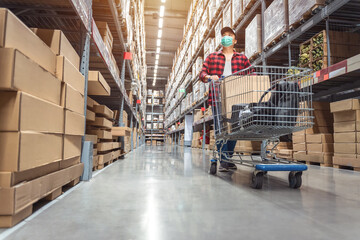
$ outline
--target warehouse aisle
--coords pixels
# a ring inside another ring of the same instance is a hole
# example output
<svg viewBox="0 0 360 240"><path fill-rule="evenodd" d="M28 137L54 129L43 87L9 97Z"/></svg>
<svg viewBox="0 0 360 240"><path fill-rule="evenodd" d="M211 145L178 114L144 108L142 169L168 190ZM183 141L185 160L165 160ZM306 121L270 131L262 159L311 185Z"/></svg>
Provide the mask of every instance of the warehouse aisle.
<svg viewBox="0 0 360 240"><path fill-rule="evenodd" d="M360 231L358 227L360 223L360 173L356 172L312 166L303 177L304 186L300 191L287 188L286 173L271 174L265 182L263 190L254 190L248 187L250 171L242 168L234 173L225 173L215 177L207 174L210 152L204 153L200 150L172 146L160 147L143 146L127 156L124 161L118 161L95 176L91 182L78 185L73 191L43 211L13 229L13 233L6 231L2 234L10 234L6 239L122 239L126 240L143 239L251 239L360 239ZM0 235L1 240L5 235Z"/></svg>

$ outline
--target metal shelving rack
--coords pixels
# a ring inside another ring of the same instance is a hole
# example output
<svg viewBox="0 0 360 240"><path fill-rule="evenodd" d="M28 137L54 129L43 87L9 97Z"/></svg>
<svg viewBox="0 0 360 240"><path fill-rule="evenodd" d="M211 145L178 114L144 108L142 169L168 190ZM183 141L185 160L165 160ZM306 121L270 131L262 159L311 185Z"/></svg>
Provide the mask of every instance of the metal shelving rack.
<svg viewBox="0 0 360 240"><path fill-rule="evenodd" d="M261 53L257 58L252 61L252 65L277 65L294 66L294 62L298 60L298 45L303 42L309 39L314 35L324 29L329 30L332 23L340 23L344 25L353 27L352 31L360 31L356 24L360 21L360 14L354 14L354 10L360 9L360 2L357 0L328 0L324 7L292 32L288 32L286 37ZM331 101L340 100L352 97L359 97L360 91L360 81L353 81L360 76L360 54L351 58L330 66L314 73L314 82L304 84L312 85L315 100L326 100ZM247 26L255 16L256 14L261 13L263 17L266 7L272 2L269 0L257 0L246 13L235 29L238 39L244 38L245 30ZM197 57L201 54L204 43L211 35L221 16L218 16L210 30L199 47L181 79L179 84L174 84L173 88L178 88L183 82L187 73L189 72ZM182 114L176 119L165 126L167 129L175 123L183 119L185 115L190 114L193 110L202 106L206 100L202 100L204 101ZM166 90L167 99L172 99L176 93L172 88ZM174 138L178 138L177 134L184 129L178 129L166 133ZM170 112L178 107L183 98L180 98L176 103ZM244 49L245 47L244 41L237 41L241 43L237 47ZM220 7L221 12L229 1L225 1ZM262 35L264 39L264 27L262 27ZM205 131L206 121L202 122ZM190 81L187 86L194 83ZM165 105L168 107L170 102ZM329 62L330 56L327 57ZM265 48L263 44L262 49Z"/></svg>
<svg viewBox="0 0 360 240"><path fill-rule="evenodd" d="M111 87L112 96L110 98L102 97L93 97L100 103L114 109L113 103L120 102L121 115L124 108L131 116L131 128L134 120L136 128L139 122L137 115L137 107L134 109L127 95L124 82L125 78L125 67L124 63L127 62L129 75L132 76L132 73L129 62L125 61L122 62L123 67L121 73L121 77L115 74L114 69L115 66L109 61L110 54L101 38L92 15L92 0L19 0L15 1L9 0L4 0L0 2L0 7L8 8L29 27L53 29L57 29L61 30L81 57L80 71L85 77L85 120L86 118L87 94L88 76L89 68L100 71L108 83ZM113 23L115 24L118 37L117 42L122 46L124 51L128 50L122 36L121 26L113 0L108 0L109 6L113 14ZM97 56L99 61L92 63L93 56ZM122 125L122 116L118 125ZM83 158L81 162L86 162Z"/></svg>
<svg viewBox="0 0 360 240"><path fill-rule="evenodd" d="M151 108L151 110L150 112L146 112L146 115L151 115L151 121L148 121L146 118L146 123L151 123L151 126L150 133L147 133L145 135L145 139L149 140L150 138L151 142L151 145L153 140L165 141L165 133L163 129L155 129L153 128L154 124L154 115L164 115L163 111L161 109L161 112L154 112L154 108L158 108L158 107L162 108L165 106L162 104L154 104L154 99L156 98L162 100L165 98L163 97L155 97L152 93L151 100L151 104L148 104L147 102L147 108ZM162 121L156 121L156 123L164 123L163 119ZM150 130L148 129L146 129L147 132Z"/></svg>

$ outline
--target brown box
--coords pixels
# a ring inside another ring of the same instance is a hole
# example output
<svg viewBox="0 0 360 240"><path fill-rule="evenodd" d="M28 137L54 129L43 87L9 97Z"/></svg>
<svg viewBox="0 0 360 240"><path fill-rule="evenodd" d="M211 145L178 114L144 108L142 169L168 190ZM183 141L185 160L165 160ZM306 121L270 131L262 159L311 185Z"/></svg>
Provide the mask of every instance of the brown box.
<svg viewBox="0 0 360 240"><path fill-rule="evenodd" d="M350 121L352 122L348 122L334 123L334 132L336 133L349 132L353 132L357 131L358 127L356 126L360 124L360 122Z"/></svg>
<svg viewBox="0 0 360 240"><path fill-rule="evenodd" d="M120 157L121 153L121 151L119 150L115 151L113 151L112 154L112 159L114 160Z"/></svg>
<svg viewBox="0 0 360 240"><path fill-rule="evenodd" d="M102 142L104 143L99 143L97 144L97 148L98 152L104 152L109 151L113 149L113 143L111 142Z"/></svg>
<svg viewBox="0 0 360 240"><path fill-rule="evenodd" d="M2 203L0 206L0 215L13 215L18 213L30 206L37 201L41 199L49 194L58 188L63 186L75 179L81 176L83 169L83 164L81 163L65 169L55 172L49 174L21 184L15 186L10 188L0 188L0 202Z"/></svg>
<svg viewBox="0 0 360 240"><path fill-rule="evenodd" d="M355 143L357 138L357 133L355 132L347 132L343 133L334 133L334 142L337 143Z"/></svg>
<svg viewBox="0 0 360 240"><path fill-rule="evenodd" d="M0 90L4 90L23 91L40 98L51 102L60 106L60 96L61 82L54 76L42 68L36 63L17 50L14 49L0 48ZM1 16L1 9L0 14Z"/></svg>
<svg viewBox="0 0 360 240"><path fill-rule="evenodd" d="M112 139L112 135L111 132L106 130L97 129L95 130L87 130L87 132L88 134L97 135L97 138L100 139Z"/></svg>
<svg viewBox="0 0 360 240"><path fill-rule="evenodd" d="M40 39L23 23L10 11L4 8L0 8L0 48L12 48L17 49L29 58L38 64L43 68L52 74L55 74L56 56L46 44ZM27 79L30 77L28 75Z"/></svg>
<svg viewBox="0 0 360 240"><path fill-rule="evenodd" d="M307 161L307 156L306 151L299 151L295 152L294 150L293 154L293 158L296 160L303 161Z"/></svg>
<svg viewBox="0 0 360 240"><path fill-rule="evenodd" d="M293 144L293 151L306 151L306 144L304 143L301 143L297 144Z"/></svg>
<svg viewBox="0 0 360 240"><path fill-rule="evenodd" d="M334 142L333 135L331 134L310 134L306 135L306 142L309 143L332 143Z"/></svg>
<svg viewBox="0 0 360 240"><path fill-rule="evenodd" d="M113 142L113 149L117 149L121 148L121 143L119 142Z"/></svg>
<svg viewBox="0 0 360 240"><path fill-rule="evenodd" d="M93 126L95 126L107 129L111 129L112 127L112 122L109 120L105 118L101 117L96 117L95 120L96 121L90 124Z"/></svg>
<svg viewBox="0 0 360 240"><path fill-rule="evenodd" d="M352 111L347 111L337 112L333 113L334 117L334 122L337 123L342 122L355 121L360 120L360 110L353 111L351 110Z"/></svg>
<svg viewBox="0 0 360 240"><path fill-rule="evenodd" d="M314 110L320 110L330 112L330 103L328 102L312 102L312 106Z"/></svg>
<svg viewBox="0 0 360 240"><path fill-rule="evenodd" d="M90 110L87 110L86 116L86 120L90 122L94 122L95 120L95 113Z"/></svg>
<svg viewBox="0 0 360 240"><path fill-rule="evenodd" d="M97 144L97 139L98 141L97 136L98 135L94 135L86 134L85 137L85 141L91 141L94 145Z"/></svg>
<svg viewBox="0 0 360 240"><path fill-rule="evenodd" d="M130 136L131 130L130 128L126 127L112 127L112 131L111 132L112 136L118 137L123 136Z"/></svg>
<svg viewBox="0 0 360 240"><path fill-rule="evenodd" d="M333 159L333 163L334 165L347 166L356 168L360 168L360 159L354 158L346 158L334 156Z"/></svg>
<svg viewBox="0 0 360 240"><path fill-rule="evenodd" d="M65 110L65 128L64 133L67 135L74 135L83 136L85 132L85 118L84 116L74 112L67 110Z"/></svg>
<svg viewBox="0 0 360 240"><path fill-rule="evenodd" d="M348 99L346 100L340 101L331 103L330 105L331 111L332 113L337 112L347 111L352 110L359 110L360 108L360 100L358 99Z"/></svg>
<svg viewBox="0 0 360 240"><path fill-rule="evenodd" d="M80 58L79 56L68 40L64 34L61 30L45 29L32 28L31 30L46 44L50 47L54 54L59 55L65 56L75 67L75 68L79 70L80 62Z"/></svg>
<svg viewBox="0 0 360 240"><path fill-rule="evenodd" d="M311 127L313 128L306 129L306 134L312 134L329 133L333 133L334 130L332 126L321 126L323 127L315 126Z"/></svg>
<svg viewBox="0 0 360 240"><path fill-rule="evenodd" d="M93 109L95 102L94 100L89 97L87 97L87 108L91 110Z"/></svg>
<svg viewBox="0 0 360 240"><path fill-rule="evenodd" d="M113 119L114 113L114 112L104 105L97 105L96 107L95 105L93 109L96 114L96 115L100 116L105 117L108 119Z"/></svg>
<svg viewBox="0 0 360 240"><path fill-rule="evenodd" d="M110 86L108 85L106 81L102 75L99 71L89 71L88 80L88 95L95 95L106 96L110 96L111 90Z"/></svg>
<svg viewBox="0 0 360 240"><path fill-rule="evenodd" d="M62 83L61 105L62 106L66 109L70 110L79 114L84 115L84 104L85 104L84 100L84 96L79 92L69 85L65 83Z"/></svg>
<svg viewBox="0 0 360 240"><path fill-rule="evenodd" d="M317 110L313 111L314 121L314 127L321 127L332 126L333 122L333 114L328 111L324 111Z"/></svg>
<svg viewBox="0 0 360 240"><path fill-rule="evenodd" d="M83 95L84 97L85 79L85 78L74 65L71 64L66 58L62 56L58 56L57 58L56 71L56 77L60 79L61 81L70 85L77 91Z"/></svg>
<svg viewBox="0 0 360 240"><path fill-rule="evenodd" d="M82 137L83 136L65 135L63 137L63 160L73 158L81 155Z"/></svg>
<svg viewBox="0 0 360 240"><path fill-rule="evenodd" d="M112 160L112 152L109 152L109 153L101 155L98 155L98 164L101 165L102 165Z"/></svg>
<svg viewBox="0 0 360 240"><path fill-rule="evenodd" d="M337 153L352 154L356 154L357 152L357 144L355 143L335 143L334 146L334 152Z"/></svg>
<svg viewBox="0 0 360 240"><path fill-rule="evenodd" d="M325 164L325 166L332 166L332 163L333 153L315 152L311 152L307 154L305 158L306 160L306 161L322 163L323 164Z"/></svg>
<svg viewBox="0 0 360 240"><path fill-rule="evenodd" d="M357 158L357 154L353 154L339 153L334 153L334 156L338 157L347 158Z"/></svg>
<svg viewBox="0 0 360 240"><path fill-rule="evenodd" d="M48 133L57 133L62 134L64 131L64 111L62 107L23 92L0 92L0 131L34 131Z"/></svg>
<svg viewBox="0 0 360 240"><path fill-rule="evenodd" d="M54 162L62 160L62 150L63 146L62 135L58 134L50 134L31 132L0 132L0 171L21 171L33 168Z"/></svg>
<svg viewBox="0 0 360 240"><path fill-rule="evenodd" d="M311 152L332 152L330 153L334 152L334 144L332 143L311 143L306 145L306 150L307 148L308 153Z"/></svg>

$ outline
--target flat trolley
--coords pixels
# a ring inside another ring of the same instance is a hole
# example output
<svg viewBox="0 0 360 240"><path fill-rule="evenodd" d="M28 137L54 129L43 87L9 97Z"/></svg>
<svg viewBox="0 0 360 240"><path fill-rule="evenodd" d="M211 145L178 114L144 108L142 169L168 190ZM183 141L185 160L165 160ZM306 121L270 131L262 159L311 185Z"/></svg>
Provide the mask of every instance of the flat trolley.
<svg viewBox="0 0 360 240"><path fill-rule="evenodd" d="M302 183L302 172L307 170L307 165L276 157L274 151L279 143L280 137L289 135L295 132L307 129L313 126L312 105L312 91L311 87L312 75L309 69L266 66L252 66L227 77L210 83L211 97L214 120L214 129L216 144L219 151L214 148L213 158L211 161L210 174L216 174L218 161L245 165L255 168L252 178L252 187L259 189L262 188L264 175L270 171L289 171L289 187L298 189ZM223 149L225 144L234 146L234 140L262 141L261 150L256 156L253 152L246 153L246 149L241 149L238 154L227 150L227 146Z"/></svg>

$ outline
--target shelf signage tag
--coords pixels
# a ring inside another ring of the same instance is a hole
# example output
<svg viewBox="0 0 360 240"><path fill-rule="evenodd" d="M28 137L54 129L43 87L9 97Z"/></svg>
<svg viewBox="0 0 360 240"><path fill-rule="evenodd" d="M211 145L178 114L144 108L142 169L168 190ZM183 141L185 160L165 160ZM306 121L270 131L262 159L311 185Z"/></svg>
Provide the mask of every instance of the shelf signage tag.
<svg viewBox="0 0 360 240"><path fill-rule="evenodd" d="M201 111L204 112L205 111L205 107L201 107Z"/></svg>
<svg viewBox="0 0 360 240"><path fill-rule="evenodd" d="M130 52L124 52L124 59L127 60L132 60L132 53Z"/></svg>
<svg viewBox="0 0 360 240"><path fill-rule="evenodd" d="M137 101L137 104L141 104L141 100L139 98Z"/></svg>

